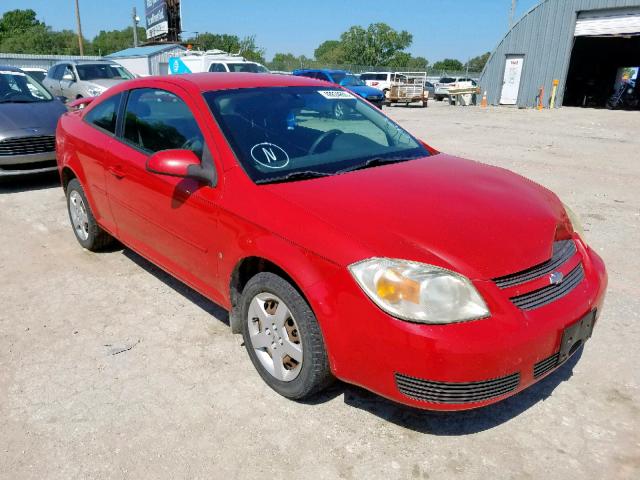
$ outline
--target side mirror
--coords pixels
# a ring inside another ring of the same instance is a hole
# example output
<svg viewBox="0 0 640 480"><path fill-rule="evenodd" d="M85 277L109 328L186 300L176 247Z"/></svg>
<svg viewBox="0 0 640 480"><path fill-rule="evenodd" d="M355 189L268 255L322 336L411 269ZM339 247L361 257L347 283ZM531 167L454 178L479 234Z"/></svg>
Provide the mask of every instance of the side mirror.
<svg viewBox="0 0 640 480"><path fill-rule="evenodd" d="M55 98L58 100L63 103L67 103L67 98L63 96L56 96Z"/></svg>
<svg viewBox="0 0 640 480"><path fill-rule="evenodd" d="M71 82L75 82L75 78L73 74L71 73L65 73L62 78L62 80Z"/></svg>
<svg viewBox="0 0 640 480"><path fill-rule="evenodd" d="M184 149L168 150L160 151L150 156L146 163L146 170L156 174L185 178L192 178L200 180L211 186L215 186L216 176L215 171L212 167L206 167L202 166L200 160L193 151Z"/></svg>

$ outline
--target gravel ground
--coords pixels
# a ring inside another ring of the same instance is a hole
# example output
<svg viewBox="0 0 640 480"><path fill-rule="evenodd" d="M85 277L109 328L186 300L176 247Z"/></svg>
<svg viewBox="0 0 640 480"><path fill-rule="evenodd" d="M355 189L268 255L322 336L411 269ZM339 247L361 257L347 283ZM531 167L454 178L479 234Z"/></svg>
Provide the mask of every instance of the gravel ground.
<svg viewBox="0 0 640 480"><path fill-rule="evenodd" d="M582 353L539 384L502 403L477 411L442 415L412 410L392 403L356 387L338 384L310 403L295 403L278 396L258 378L238 337L229 333L226 312L165 274L129 250L118 249L96 255L82 250L76 243L66 215L63 193L52 176L23 179L0 187L0 467L0 478L255 478L262 473L273 478L489 478L636 479L640 477L640 232L640 134L640 113L573 109L539 112L530 110L465 108L433 103L428 109L395 107L387 110L395 119L440 150L512 169L554 190L583 217L589 241L606 261L611 279L606 305L594 335Z"/></svg>

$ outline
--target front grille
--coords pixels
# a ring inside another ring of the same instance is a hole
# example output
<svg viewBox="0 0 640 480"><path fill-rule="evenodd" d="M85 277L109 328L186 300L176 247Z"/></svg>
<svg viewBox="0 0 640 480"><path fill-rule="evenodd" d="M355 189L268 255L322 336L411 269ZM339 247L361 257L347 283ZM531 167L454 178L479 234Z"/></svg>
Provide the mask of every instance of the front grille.
<svg viewBox="0 0 640 480"><path fill-rule="evenodd" d="M417 400L433 403L439 403L456 404L478 402L502 396L515 390L520 382L520 373L516 373L504 377L485 381L461 383L453 383L432 381L420 379L401 374L395 374L396 383L400 392L407 396Z"/></svg>
<svg viewBox="0 0 640 480"><path fill-rule="evenodd" d="M551 285L517 296L511 298L512 303L524 310L532 310L541 307L554 301L570 293L584 278L584 270L581 263L567 274L562 282L557 284Z"/></svg>
<svg viewBox="0 0 640 480"><path fill-rule="evenodd" d="M543 375L557 367L559 363L559 352L551 356L538 362L534 366L533 372L534 374L534 378L538 378Z"/></svg>
<svg viewBox="0 0 640 480"><path fill-rule="evenodd" d="M567 240L554 242L552 257L551 259L543 263L523 271L494 279L494 281L499 288L502 289L519 285L535 279L554 271L560 266L570 259L576 252L576 246L573 240Z"/></svg>
<svg viewBox="0 0 640 480"><path fill-rule="evenodd" d="M28 137L11 138L0 141L0 156L28 155L55 151L55 136L30 136Z"/></svg>

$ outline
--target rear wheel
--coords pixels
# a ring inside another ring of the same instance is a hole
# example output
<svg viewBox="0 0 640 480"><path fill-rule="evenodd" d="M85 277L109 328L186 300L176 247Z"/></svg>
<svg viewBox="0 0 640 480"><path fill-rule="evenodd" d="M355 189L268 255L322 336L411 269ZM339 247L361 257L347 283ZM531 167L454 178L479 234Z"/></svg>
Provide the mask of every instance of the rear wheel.
<svg viewBox="0 0 640 480"><path fill-rule="evenodd" d="M243 290L241 303L243 323L243 337L250 359L265 382L274 390L285 397L293 399L301 399L311 396L326 387L332 380L328 359L319 325L310 307L297 290L283 278L271 273L263 272L252 277Z"/></svg>
<svg viewBox="0 0 640 480"><path fill-rule="evenodd" d="M73 179L68 183L66 192L67 196L67 203L69 216L74 233L79 243L85 248L91 251L98 251L112 243L113 238L98 225L86 199L85 193L77 179Z"/></svg>

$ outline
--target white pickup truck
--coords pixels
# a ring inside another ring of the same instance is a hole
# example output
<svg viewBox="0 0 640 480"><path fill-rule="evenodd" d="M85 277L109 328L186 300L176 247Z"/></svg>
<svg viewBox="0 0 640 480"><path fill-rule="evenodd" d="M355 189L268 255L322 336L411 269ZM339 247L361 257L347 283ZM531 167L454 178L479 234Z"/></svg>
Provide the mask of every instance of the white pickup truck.
<svg viewBox="0 0 640 480"><path fill-rule="evenodd" d="M441 101L449 96L449 89L452 87L473 87L477 86L477 82L471 78L463 77L443 77L436 83L434 83L434 97L436 101Z"/></svg>

